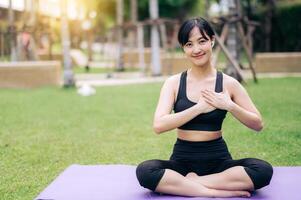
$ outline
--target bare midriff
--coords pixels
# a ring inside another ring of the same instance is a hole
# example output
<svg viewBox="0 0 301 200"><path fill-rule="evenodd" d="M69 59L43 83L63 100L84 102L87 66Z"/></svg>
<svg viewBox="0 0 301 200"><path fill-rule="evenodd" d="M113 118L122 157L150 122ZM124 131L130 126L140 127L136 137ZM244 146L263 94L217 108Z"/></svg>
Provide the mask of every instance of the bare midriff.
<svg viewBox="0 0 301 200"><path fill-rule="evenodd" d="M201 131L187 130L177 129L177 134L179 139L190 141L208 141L216 139L222 136L222 131Z"/></svg>

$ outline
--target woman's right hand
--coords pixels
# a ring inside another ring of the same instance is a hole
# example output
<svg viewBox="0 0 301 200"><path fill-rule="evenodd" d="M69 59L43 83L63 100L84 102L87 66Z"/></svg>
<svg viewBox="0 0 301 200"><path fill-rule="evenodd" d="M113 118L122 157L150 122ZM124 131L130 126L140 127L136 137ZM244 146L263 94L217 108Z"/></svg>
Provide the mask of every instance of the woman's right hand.
<svg viewBox="0 0 301 200"><path fill-rule="evenodd" d="M197 105L200 112L201 113L207 113L212 111L216 109L216 108L206 102L203 96L201 95L198 101Z"/></svg>

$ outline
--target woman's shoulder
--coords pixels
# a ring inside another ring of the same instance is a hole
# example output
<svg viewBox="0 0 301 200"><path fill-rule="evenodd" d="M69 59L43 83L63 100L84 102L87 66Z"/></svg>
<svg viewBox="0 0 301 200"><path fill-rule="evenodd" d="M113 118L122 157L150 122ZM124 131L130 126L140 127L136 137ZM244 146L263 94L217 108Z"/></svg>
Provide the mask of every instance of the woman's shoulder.
<svg viewBox="0 0 301 200"><path fill-rule="evenodd" d="M181 75L183 73L177 73L179 74L170 75L172 76L168 77L165 81L166 84L170 84L175 86L179 84Z"/></svg>
<svg viewBox="0 0 301 200"><path fill-rule="evenodd" d="M236 79L224 73L223 74L223 80L224 84L230 86L240 84Z"/></svg>
<svg viewBox="0 0 301 200"><path fill-rule="evenodd" d="M223 73L223 84L226 89L231 93L235 93L236 92L242 88L242 85L234 78L228 75Z"/></svg>
<svg viewBox="0 0 301 200"><path fill-rule="evenodd" d="M162 90L167 91L172 91L176 97L177 93L180 83L180 78L182 73L179 73L177 74L172 75L165 80L163 87L164 89Z"/></svg>

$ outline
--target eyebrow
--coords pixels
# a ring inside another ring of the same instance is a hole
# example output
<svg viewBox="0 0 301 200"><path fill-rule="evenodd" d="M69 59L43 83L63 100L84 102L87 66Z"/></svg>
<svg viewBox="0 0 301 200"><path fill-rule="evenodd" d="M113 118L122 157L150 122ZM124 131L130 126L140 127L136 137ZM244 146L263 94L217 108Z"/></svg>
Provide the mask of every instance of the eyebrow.
<svg viewBox="0 0 301 200"><path fill-rule="evenodd" d="M205 40L207 39L203 37L199 37L197 40L197 41L202 39L206 39ZM189 42L193 42L190 40L186 41Z"/></svg>

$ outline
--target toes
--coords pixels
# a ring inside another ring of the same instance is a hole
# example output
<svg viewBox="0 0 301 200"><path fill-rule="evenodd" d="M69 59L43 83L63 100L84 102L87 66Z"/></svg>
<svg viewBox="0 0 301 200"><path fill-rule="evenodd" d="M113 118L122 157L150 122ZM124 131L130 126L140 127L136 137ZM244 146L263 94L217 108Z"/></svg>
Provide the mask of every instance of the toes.
<svg viewBox="0 0 301 200"><path fill-rule="evenodd" d="M243 197L250 197L251 195L249 192L245 191L243 191L241 195Z"/></svg>

